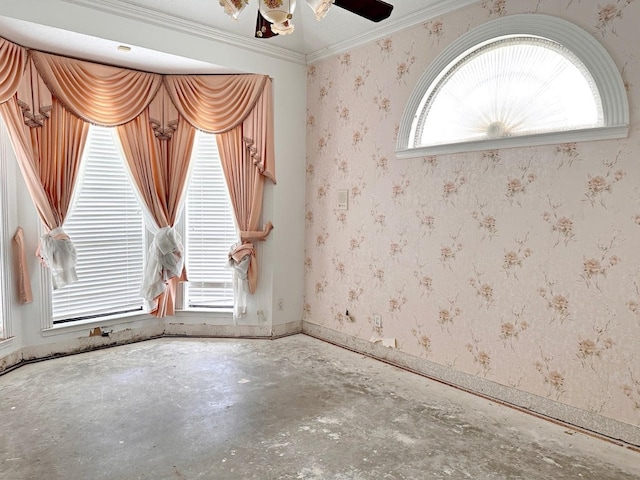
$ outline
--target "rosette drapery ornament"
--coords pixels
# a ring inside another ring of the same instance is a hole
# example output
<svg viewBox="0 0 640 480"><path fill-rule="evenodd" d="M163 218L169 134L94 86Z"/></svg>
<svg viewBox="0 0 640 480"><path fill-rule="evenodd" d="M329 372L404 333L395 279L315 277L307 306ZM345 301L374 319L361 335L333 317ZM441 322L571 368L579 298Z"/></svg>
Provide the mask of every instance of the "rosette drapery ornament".
<svg viewBox="0 0 640 480"><path fill-rule="evenodd" d="M246 6L248 4L248 0L219 0L219 4L224 8L225 13L235 21L237 21L239 16L242 11Z"/></svg>

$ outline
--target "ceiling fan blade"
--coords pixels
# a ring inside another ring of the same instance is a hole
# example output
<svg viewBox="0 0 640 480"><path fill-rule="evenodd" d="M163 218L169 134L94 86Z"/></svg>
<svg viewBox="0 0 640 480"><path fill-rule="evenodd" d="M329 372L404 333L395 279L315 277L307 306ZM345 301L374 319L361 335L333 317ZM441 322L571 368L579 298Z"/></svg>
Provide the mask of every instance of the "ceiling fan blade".
<svg viewBox="0 0 640 480"><path fill-rule="evenodd" d="M257 20L256 24L255 37L264 39L273 37L279 35L273 32L271 28L271 23L265 19L258 9L257 16Z"/></svg>
<svg viewBox="0 0 640 480"><path fill-rule="evenodd" d="M379 22L389 17L393 9L393 6L381 0L335 0L334 4L355 14L374 22Z"/></svg>

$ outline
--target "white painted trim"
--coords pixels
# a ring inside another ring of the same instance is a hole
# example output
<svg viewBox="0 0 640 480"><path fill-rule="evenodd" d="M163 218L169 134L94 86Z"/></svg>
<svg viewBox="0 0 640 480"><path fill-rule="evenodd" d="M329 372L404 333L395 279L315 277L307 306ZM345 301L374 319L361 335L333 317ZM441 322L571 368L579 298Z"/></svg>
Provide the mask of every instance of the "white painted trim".
<svg viewBox="0 0 640 480"><path fill-rule="evenodd" d="M15 342L15 337L11 337L4 339L0 340L0 352L1 352L8 349L13 346L14 340Z"/></svg>
<svg viewBox="0 0 640 480"><path fill-rule="evenodd" d="M273 325L271 329L271 336L277 338L302 333L302 319L297 321L289 322L289 323Z"/></svg>
<svg viewBox="0 0 640 480"><path fill-rule="evenodd" d="M36 275L38 279L41 298L39 302L39 306L41 323L41 330L44 331L53 327L52 294L52 286L51 273L48 267L38 263ZM44 233L44 226L39 219L39 239Z"/></svg>
<svg viewBox="0 0 640 480"><path fill-rule="evenodd" d="M234 326L233 324L219 325L197 323L199 324L192 324L179 322L175 321L167 321L164 327L163 337L177 336L192 337L232 338L271 338L272 334L269 325L240 325Z"/></svg>
<svg viewBox="0 0 640 480"><path fill-rule="evenodd" d="M274 45L266 44L262 41L222 31L203 24L171 16L157 10L142 7L120 0L60 0L67 3L81 6L146 23L154 24L171 30L195 35L223 43L234 45L254 52L299 64L306 65L340 53L383 37L412 26L428 21L434 18L478 2L480 0L440 0L426 8L407 16L384 22L380 25L372 27L367 33L313 52L307 55Z"/></svg>
<svg viewBox="0 0 640 480"><path fill-rule="evenodd" d="M627 138L629 130L628 126L624 125L557 132L542 134L525 135L455 143L411 148L396 151L396 158L401 159L418 158L433 155L483 151L497 149L537 146L610 139Z"/></svg>
<svg viewBox="0 0 640 480"><path fill-rule="evenodd" d="M346 41L337 43L327 48L310 53L306 57L307 64L311 64L328 57L339 54L354 48L376 40L413 26L430 21L435 18L478 2L478 0L440 0L440 1L413 14L390 21L385 21L382 25L370 29L367 33L351 38Z"/></svg>
<svg viewBox="0 0 640 480"><path fill-rule="evenodd" d="M188 309L184 310L176 310L175 315L162 319L158 319L147 313L138 311L129 313L61 323L53 324L49 327L42 329L42 336L46 337L65 334L80 331L84 331L98 327L102 328L107 327L117 327L124 324L147 320L153 320L157 322L161 322L165 325L173 323L187 324L191 323L200 325L211 326L228 325L233 327L233 313L232 309Z"/></svg>
<svg viewBox="0 0 640 480"><path fill-rule="evenodd" d="M10 237L8 207L10 205L7 181L9 177L7 169L7 164L9 160L9 154L11 147L9 136L3 124L0 132L0 234L0 251L2 254L0 260L0 264L3 268L0 277L0 300L2 298L0 316L0 322L3 322L2 328L4 339L12 338L12 315L13 295L12 286L14 281L13 264L11 256L12 248Z"/></svg>
<svg viewBox="0 0 640 480"><path fill-rule="evenodd" d="M132 312L127 314L123 314L116 316L108 316L97 318L54 324L50 327L42 330L42 336L46 337L82 331L90 330L97 327L113 327L138 321L151 319L152 317L146 313L136 312Z"/></svg>
<svg viewBox="0 0 640 480"><path fill-rule="evenodd" d="M627 137L629 121L629 110L627 94L618 68L606 49L588 32L568 21L547 15L535 14L520 14L501 18L485 23L461 36L444 50L431 64L418 82L405 108L400 124L397 142L396 151L398 158L405 158L444 153L485 150L493 148L517 147L561 143L569 141L584 141ZM477 45L497 37L516 34L535 35L556 41L570 50L582 61L593 77L601 97L604 119L604 127L546 134L528 135L520 137L522 141L513 137L425 147L413 147L411 136L414 122L420 112L424 96L431 85L445 68L453 61Z"/></svg>
<svg viewBox="0 0 640 480"><path fill-rule="evenodd" d="M305 65L306 61L304 54L270 44L265 44L263 40L255 39L219 30L204 24L169 15L160 11L139 6L120 0L60 0L67 3L77 5L122 17L128 18L139 22L156 25L171 30L192 35L243 48L249 51L298 64Z"/></svg>

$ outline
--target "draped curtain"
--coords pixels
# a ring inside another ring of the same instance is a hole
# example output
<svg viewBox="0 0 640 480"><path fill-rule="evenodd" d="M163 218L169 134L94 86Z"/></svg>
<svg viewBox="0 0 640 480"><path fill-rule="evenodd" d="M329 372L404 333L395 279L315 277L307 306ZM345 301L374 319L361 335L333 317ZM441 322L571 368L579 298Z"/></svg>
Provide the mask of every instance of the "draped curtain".
<svg viewBox="0 0 640 480"><path fill-rule="evenodd" d="M73 244L61 229L71 201L89 123L117 128L131 176L150 219L147 224L154 236L141 292L156 316L172 315L176 282L186 278L181 240L173 227L179 218L196 128L216 135L241 241L230 250L230 264L235 267L244 289L254 293L257 287L257 263L254 242L265 239L272 227L269 222L259 231L264 182L267 178L274 182L272 80L262 75L177 75L166 76L97 64L26 49L0 38L0 111L7 125L20 167L35 205L49 233L42 241L43 256L52 262L59 257L74 260ZM65 263L58 279L61 285L73 280L72 266ZM67 247L51 247L61 242Z"/></svg>
<svg viewBox="0 0 640 480"><path fill-rule="evenodd" d="M258 75L228 76L165 76L167 90L179 112L189 123L206 132L216 134L219 152L236 222L240 232L240 243L230 247L229 262L234 269L235 317L240 316L246 312L246 292L254 293L257 287L258 271L257 255L254 242L265 240L273 226L269 222L258 232L262 210L263 192L265 177L275 182L275 166L274 162L272 88L270 77Z"/></svg>
<svg viewBox="0 0 640 480"><path fill-rule="evenodd" d="M51 268L53 287L58 288L77 280L75 269L76 255L72 242L62 229L69 207L78 173L80 160L88 132L88 124L71 114L50 94L36 70L32 61L28 60L15 93L0 108L11 138L21 171L38 212L47 232L41 239L39 254L45 264Z"/></svg>
<svg viewBox="0 0 640 480"><path fill-rule="evenodd" d="M186 280L183 250L180 236L174 228L180 214L188 174L190 158L195 136L195 129L185 121L167 120L176 117L177 113L168 100L163 87L147 110L132 121L117 128L131 176L147 213L147 226L154 236L147 260L141 292L147 304L147 310L158 316L173 315L177 282Z"/></svg>

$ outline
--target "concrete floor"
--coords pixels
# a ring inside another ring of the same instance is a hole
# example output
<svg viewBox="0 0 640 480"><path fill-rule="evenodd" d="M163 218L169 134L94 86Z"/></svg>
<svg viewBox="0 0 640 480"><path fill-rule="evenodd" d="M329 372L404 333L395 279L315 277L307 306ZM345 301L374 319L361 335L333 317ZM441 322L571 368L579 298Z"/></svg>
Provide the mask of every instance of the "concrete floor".
<svg viewBox="0 0 640 480"><path fill-rule="evenodd" d="M235 479L372 480L401 479L582 479L609 480L640 479L640 453L588 436L441 385L385 364L302 335L272 340L160 339L28 365L0 377L0 479L5 480Z"/></svg>

